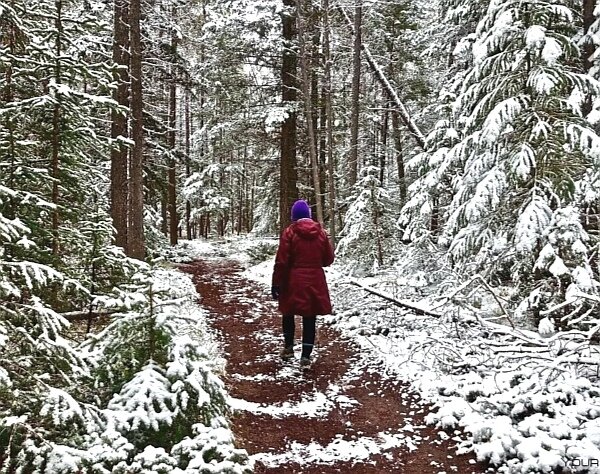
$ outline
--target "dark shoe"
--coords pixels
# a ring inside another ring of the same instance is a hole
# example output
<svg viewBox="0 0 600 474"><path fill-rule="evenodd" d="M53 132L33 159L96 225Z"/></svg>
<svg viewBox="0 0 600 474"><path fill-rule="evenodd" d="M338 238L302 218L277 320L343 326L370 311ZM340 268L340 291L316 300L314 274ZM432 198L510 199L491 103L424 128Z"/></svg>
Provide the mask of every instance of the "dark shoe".
<svg viewBox="0 0 600 474"><path fill-rule="evenodd" d="M293 346L289 346L291 347L285 347L280 353L280 357L284 360L288 360L293 358L294 357L294 353Z"/></svg>
<svg viewBox="0 0 600 474"><path fill-rule="evenodd" d="M310 358L306 357L301 357L300 362L300 366L303 368L307 368L309 367L311 363Z"/></svg>

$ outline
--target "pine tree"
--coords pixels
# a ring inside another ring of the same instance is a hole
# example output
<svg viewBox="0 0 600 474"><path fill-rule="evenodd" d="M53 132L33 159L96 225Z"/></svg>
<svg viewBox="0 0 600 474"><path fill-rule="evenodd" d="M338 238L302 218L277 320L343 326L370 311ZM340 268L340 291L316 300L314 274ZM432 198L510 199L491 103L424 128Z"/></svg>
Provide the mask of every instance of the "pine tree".
<svg viewBox="0 0 600 474"><path fill-rule="evenodd" d="M195 290L190 280L178 281L164 271L145 268L134 276L129 287L121 287L119 299L131 299L132 307L85 344L85 352L94 374L94 398L99 399L105 423L96 437L89 437L91 455L83 456L83 463L91 467L101 465L112 472L129 472L133 469L146 468L175 470L210 465L215 470L235 465L240 472L247 472L248 458L246 452L234 448L227 420L229 413L223 382L214 375L219 366L219 359L200 344L204 336L196 317L189 317L182 313L181 300L193 298Z"/></svg>
<svg viewBox="0 0 600 474"><path fill-rule="evenodd" d="M355 195L352 199L345 217L345 225L340 234L340 240L336 250L337 256L349 258L359 266L358 270L374 270L390 262L390 256L387 252L393 252L391 243L393 242L394 233L393 205L388 192L381 184L378 178L380 171L377 166L367 166L361 171L361 175L355 187Z"/></svg>
<svg viewBox="0 0 600 474"><path fill-rule="evenodd" d="M111 79L110 65L106 62L105 39L108 35L101 5L74 1L0 3L0 19L7 27L8 37L0 43L0 119L7 127L0 127L0 146L2 158L0 212L2 248L0 259L2 286L0 363L2 367L1 435L0 454L6 470L29 469L35 464L43 471L55 443L72 438L85 424L93 424L94 412L68 394L80 379L89 375L89 368L75 347L64 335L70 323L59 313L84 309L94 312L98 302L128 268L122 253L112 246L112 235L105 196L108 189L101 160L108 152L107 131L103 121L113 103L108 96ZM69 422L76 423L69 429L64 428Z"/></svg>
<svg viewBox="0 0 600 474"><path fill-rule="evenodd" d="M581 211L571 205L555 210L542 237L543 246L535 263L534 268L537 284L518 308L517 315L522 315L532 311L538 324L543 312L551 310L547 317L554 329L568 330L579 329L588 332L594 304L587 297L597 297L600 286L597 275L590 265L590 237L585 231L580 221ZM561 306L560 310L552 310L556 306ZM572 304L564 305L565 301Z"/></svg>
<svg viewBox="0 0 600 474"><path fill-rule="evenodd" d="M597 89L590 77L580 73L576 66L580 55L573 38L576 31L573 22L575 14L570 3L522 2L505 1L492 4L478 25L472 47L473 60L453 107L452 122L443 122L429 138L435 148L418 161L422 176L411 188L412 200L404 207L405 221L416 214L426 218L442 193L446 193L441 242L448 242L451 261L459 268L470 271L483 271L504 281L510 279L530 286L533 267L542 246L542 237L549 225L554 211L574 201L577 182L593 164L594 151L598 145L598 137L581 116L578 91ZM413 220L406 230L415 235L417 221ZM427 219L420 219L422 232Z"/></svg>
<svg viewBox="0 0 600 474"><path fill-rule="evenodd" d="M217 219L223 216L230 204L230 199L223 192L219 177L222 172L222 166L215 164L207 164L199 173L194 173L186 180L183 192L185 197L193 206L192 219L197 219L200 215L211 216Z"/></svg>

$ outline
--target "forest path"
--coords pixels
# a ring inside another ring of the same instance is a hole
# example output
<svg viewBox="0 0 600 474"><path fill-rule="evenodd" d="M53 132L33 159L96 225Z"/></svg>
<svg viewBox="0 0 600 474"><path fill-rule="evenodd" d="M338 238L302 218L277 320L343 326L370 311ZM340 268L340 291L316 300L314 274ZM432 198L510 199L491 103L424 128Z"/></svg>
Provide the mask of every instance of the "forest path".
<svg viewBox="0 0 600 474"><path fill-rule="evenodd" d="M309 473L314 474L345 473L419 473L483 473L487 469L468 455L457 455L455 437L425 425L423 421L428 409L406 386L397 380L387 378L348 341L332 328L318 323L314 361L309 369L302 371L298 364L301 322L297 319L296 358L288 362L281 361L278 354L282 346L281 319L275 304L258 284L243 278L239 264L232 260L208 258L178 266L182 271L192 274L194 283L201 297L201 305L210 312L209 324L219 333L227 358L226 384L237 410L232 424L240 447L245 448L256 462L256 473Z"/></svg>

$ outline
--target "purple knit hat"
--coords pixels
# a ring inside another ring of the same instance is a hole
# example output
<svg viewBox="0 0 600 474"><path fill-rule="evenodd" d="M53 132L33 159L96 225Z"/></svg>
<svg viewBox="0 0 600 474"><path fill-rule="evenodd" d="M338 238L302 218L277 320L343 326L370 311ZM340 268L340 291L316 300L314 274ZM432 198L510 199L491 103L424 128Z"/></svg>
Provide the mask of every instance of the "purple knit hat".
<svg viewBox="0 0 600 474"><path fill-rule="evenodd" d="M300 219L305 218L311 218L311 210L309 206L306 201L302 200L297 200L293 205L291 209L291 220L294 222Z"/></svg>

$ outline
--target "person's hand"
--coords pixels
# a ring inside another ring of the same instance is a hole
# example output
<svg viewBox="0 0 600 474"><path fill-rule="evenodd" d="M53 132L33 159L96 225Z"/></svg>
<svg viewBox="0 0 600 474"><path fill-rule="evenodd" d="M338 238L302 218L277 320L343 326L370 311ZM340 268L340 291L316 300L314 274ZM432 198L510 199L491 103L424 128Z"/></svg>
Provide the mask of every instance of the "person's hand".
<svg viewBox="0 0 600 474"><path fill-rule="evenodd" d="M271 292L273 300L278 300L280 295L280 287L278 286L272 286L271 288Z"/></svg>

